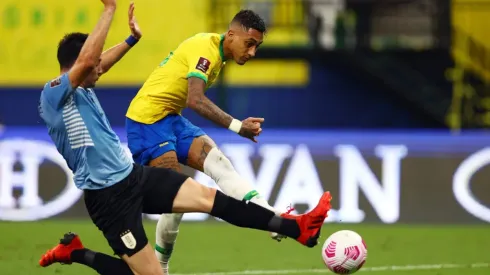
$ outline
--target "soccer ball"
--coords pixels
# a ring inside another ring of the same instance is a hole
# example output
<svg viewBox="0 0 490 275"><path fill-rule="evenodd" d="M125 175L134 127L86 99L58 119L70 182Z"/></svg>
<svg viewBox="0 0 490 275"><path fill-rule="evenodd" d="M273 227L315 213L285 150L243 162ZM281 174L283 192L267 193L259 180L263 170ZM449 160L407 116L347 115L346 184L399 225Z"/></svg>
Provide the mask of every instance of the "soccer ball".
<svg viewBox="0 0 490 275"><path fill-rule="evenodd" d="M325 242L322 249L322 255L324 262L328 269L337 274L352 274L361 269L367 258L367 248L365 243L361 236L354 231L346 230L341 230L332 234Z"/></svg>

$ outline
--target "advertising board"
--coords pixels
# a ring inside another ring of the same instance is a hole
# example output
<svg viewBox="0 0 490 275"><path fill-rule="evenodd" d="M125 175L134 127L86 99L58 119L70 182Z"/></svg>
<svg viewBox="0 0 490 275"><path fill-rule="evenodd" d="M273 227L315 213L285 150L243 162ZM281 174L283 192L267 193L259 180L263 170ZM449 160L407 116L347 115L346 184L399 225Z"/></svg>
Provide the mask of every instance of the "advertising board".
<svg viewBox="0 0 490 275"><path fill-rule="evenodd" d="M342 222L355 223L366 222L390 224L395 223L490 223L490 170L487 166L490 162L490 149L487 135L478 133L454 136L447 133L427 132L394 133L390 132L334 132L328 131L270 130L261 135L258 144L254 144L226 130L206 130L231 160L239 174L248 179L274 206L285 209L290 203L301 213L314 207L322 192L328 190L333 194L333 208L327 222ZM0 144L0 220L21 221L51 218L87 218L82 198L82 192L73 186L71 173L51 142L44 128L21 128L9 127L3 134ZM184 172L206 185L216 187L215 183L202 173L185 167ZM183 216L185 220L202 221L209 219L209 215L194 213ZM126 140L124 129L115 129L124 145ZM149 215L152 220L158 217Z"/></svg>

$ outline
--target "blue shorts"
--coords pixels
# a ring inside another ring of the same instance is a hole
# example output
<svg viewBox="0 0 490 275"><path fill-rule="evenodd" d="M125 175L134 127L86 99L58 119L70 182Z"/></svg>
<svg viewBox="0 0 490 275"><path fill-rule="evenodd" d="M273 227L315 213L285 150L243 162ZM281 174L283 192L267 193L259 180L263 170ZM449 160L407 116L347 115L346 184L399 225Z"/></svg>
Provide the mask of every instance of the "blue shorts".
<svg viewBox="0 0 490 275"><path fill-rule="evenodd" d="M145 124L134 121L126 117L126 129L128 142L128 146L135 162L141 165L147 165L152 160L170 151L175 151L179 162L183 164L187 164L188 153L194 138L201 136L206 135L204 131L198 127L194 125L187 119L179 115L172 114L167 116L163 119L152 124Z"/></svg>

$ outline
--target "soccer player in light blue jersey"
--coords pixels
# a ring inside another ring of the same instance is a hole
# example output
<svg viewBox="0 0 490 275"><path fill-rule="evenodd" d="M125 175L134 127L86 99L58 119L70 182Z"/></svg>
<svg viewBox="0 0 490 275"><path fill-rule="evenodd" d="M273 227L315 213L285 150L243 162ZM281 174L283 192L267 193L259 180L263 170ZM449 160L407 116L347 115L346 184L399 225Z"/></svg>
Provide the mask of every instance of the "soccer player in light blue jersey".
<svg viewBox="0 0 490 275"><path fill-rule="evenodd" d="M40 266L48 266L56 262L70 264L74 262L89 266L102 275L117 274L161 275L163 272L144 231L142 220L142 213L152 214L197 212L208 213L237 226L279 233L292 238L308 247L316 246L320 230L330 208L330 193L324 193L317 207L309 213L297 216L293 215L277 216L271 211L256 204L237 200L227 196L215 189L209 188L184 175L169 169L143 166L133 163L125 153L117 135L113 131L93 89L98 78L122 58L142 36L133 15L134 5L129 6L129 23L132 34L127 40L102 53L103 48L116 8L116 0L103 0L104 10L92 34L73 33L66 35L61 41L58 48L58 59L62 74L45 85L40 97L39 112L47 127L52 140L74 174L74 181L77 187L84 191L84 198L87 210L93 222L102 232L118 258L85 249L78 236L73 233L66 234L59 244L43 255L40 261Z"/></svg>

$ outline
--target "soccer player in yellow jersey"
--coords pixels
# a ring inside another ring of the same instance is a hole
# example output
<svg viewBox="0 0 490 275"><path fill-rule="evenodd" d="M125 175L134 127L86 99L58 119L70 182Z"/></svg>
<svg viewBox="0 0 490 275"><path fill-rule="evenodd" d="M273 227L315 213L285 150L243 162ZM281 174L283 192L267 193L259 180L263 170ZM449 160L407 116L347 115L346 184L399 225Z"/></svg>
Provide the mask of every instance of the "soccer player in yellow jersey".
<svg viewBox="0 0 490 275"><path fill-rule="evenodd" d="M229 160L217 147L211 138L181 115L183 109L189 107L202 116L255 142L262 129L263 118L248 118L242 121L236 119L223 111L205 95L205 91L217 78L226 61L231 59L241 66L255 56L257 50L262 43L266 29L264 21L255 12L248 10L242 10L235 15L230 24L229 29L225 34L201 33L188 38L169 54L151 74L131 103L127 112L126 128L129 146L135 162L144 165L171 168L179 171L181 163L203 172L214 179L223 192L239 200L245 199L272 210L278 215L283 214L271 207L265 199L258 194L251 185L237 173ZM156 240L156 254L161 263L164 273L168 275L168 265L183 214L162 215L157 225ZM273 239L280 240L283 236L273 233Z"/></svg>

